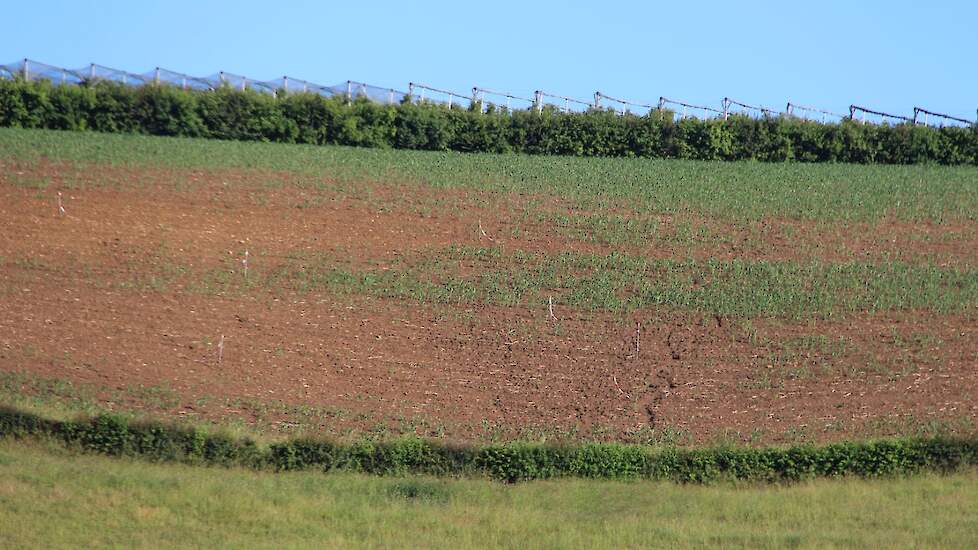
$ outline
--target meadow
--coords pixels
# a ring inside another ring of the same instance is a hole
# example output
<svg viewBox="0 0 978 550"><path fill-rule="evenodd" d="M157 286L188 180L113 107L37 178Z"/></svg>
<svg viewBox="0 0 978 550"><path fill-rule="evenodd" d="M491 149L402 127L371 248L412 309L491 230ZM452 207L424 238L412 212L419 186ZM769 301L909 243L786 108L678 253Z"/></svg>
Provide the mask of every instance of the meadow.
<svg viewBox="0 0 978 550"><path fill-rule="evenodd" d="M311 472L261 473L238 469L151 464L97 456L79 456L42 443L4 441L0 443L0 521L4 526L4 546L79 546L338 547L382 548L393 545L438 548L590 548L614 542L617 547L845 548L902 546L964 548L978 544L973 524L978 512L978 480L973 470L948 476L928 475L905 478L822 480L782 486L721 484L709 486L684 486L665 483L558 480L508 486L482 480L450 480L426 477L381 477Z"/></svg>

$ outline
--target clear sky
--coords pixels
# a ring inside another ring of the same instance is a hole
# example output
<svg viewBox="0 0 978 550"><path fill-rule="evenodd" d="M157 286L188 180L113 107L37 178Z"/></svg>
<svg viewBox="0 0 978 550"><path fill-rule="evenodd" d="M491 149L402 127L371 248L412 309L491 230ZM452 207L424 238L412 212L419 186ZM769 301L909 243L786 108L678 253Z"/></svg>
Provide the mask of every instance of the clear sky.
<svg viewBox="0 0 978 550"><path fill-rule="evenodd" d="M613 96L654 103L660 95L718 107L724 96L781 109L788 100L844 113L852 103L908 115L916 105L973 120L978 103L978 2L967 0L930 1L709 2L676 0L672 2L421 1L367 2L152 0L50 0L43 2L8 2L0 35L0 64L26 57L73 69L92 62L137 73L159 67L202 76L222 70L264 80L287 75L329 85L350 79L403 90L411 80L466 93L475 85L530 96L536 88L589 100L596 89Z"/></svg>

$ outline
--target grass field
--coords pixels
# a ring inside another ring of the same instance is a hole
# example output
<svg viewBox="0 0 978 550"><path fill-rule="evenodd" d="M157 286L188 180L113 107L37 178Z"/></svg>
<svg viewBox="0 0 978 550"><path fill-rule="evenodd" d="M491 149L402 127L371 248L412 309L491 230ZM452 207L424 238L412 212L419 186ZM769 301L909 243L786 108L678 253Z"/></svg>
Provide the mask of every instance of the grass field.
<svg viewBox="0 0 978 550"><path fill-rule="evenodd" d="M485 481L370 477L317 473L261 474L243 470L148 464L93 456L78 456L53 447L0 441L0 519L5 547L125 546L130 547L324 547L537 548L646 547L841 548L896 547L965 548L978 544L974 523L978 515L978 478L973 471L945 477L929 475L909 479L833 480L786 486L684 486L643 482L557 481L508 486Z"/></svg>

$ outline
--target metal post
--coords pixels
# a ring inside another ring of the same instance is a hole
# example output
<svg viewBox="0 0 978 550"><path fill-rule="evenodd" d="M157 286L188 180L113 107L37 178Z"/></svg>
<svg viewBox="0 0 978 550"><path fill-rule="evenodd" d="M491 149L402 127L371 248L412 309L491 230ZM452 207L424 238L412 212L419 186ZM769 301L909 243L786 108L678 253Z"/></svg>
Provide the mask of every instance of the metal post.
<svg viewBox="0 0 978 550"><path fill-rule="evenodd" d="M451 109L453 104L453 94L449 93L449 95L448 108Z"/></svg>
<svg viewBox="0 0 978 550"><path fill-rule="evenodd" d="M63 69L61 71L61 83L63 86L66 82L66 71L67 70Z"/></svg>
<svg viewBox="0 0 978 550"><path fill-rule="evenodd" d="M722 102L723 109L723 114L724 120L728 120L729 112L730 101L729 98L725 97Z"/></svg>
<svg viewBox="0 0 978 550"><path fill-rule="evenodd" d="M154 79L155 84L159 85L160 83L160 69L158 66L155 70Z"/></svg>
<svg viewBox="0 0 978 550"><path fill-rule="evenodd" d="M246 77L242 77L242 83L241 87L242 91L245 91L247 83L247 79Z"/></svg>
<svg viewBox="0 0 978 550"><path fill-rule="evenodd" d="M96 67L94 63L93 62L90 66L90 79L94 81L95 77Z"/></svg>
<svg viewBox="0 0 978 550"><path fill-rule="evenodd" d="M394 91L395 90L391 89L389 91L389 104L393 105L394 103Z"/></svg>
<svg viewBox="0 0 978 550"><path fill-rule="evenodd" d="M534 92L534 108L538 113L542 112L543 107L542 92L538 90Z"/></svg>
<svg viewBox="0 0 978 550"><path fill-rule="evenodd" d="M596 109L600 108L600 101L602 96L600 92L596 91L594 95L594 105Z"/></svg>
<svg viewBox="0 0 978 550"><path fill-rule="evenodd" d="M347 83L347 89L346 94L347 102L350 103L352 99L352 81L348 80Z"/></svg>
<svg viewBox="0 0 978 550"><path fill-rule="evenodd" d="M23 76L25 81L29 81L30 79L29 64L29 60L25 58L24 61L23 72Z"/></svg>
<svg viewBox="0 0 978 550"><path fill-rule="evenodd" d="M569 103L569 99L565 98L565 106L564 111L565 113L569 113L570 111Z"/></svg>
<svg viewBox="0 0 978 550"><path fill-rule="evenodd" d="M408 94L412 99L414 96L414 83L412 82L410 83L409 84L409 90Z"/></svg>
<svg viewBox="0 0 978 550"><path fill-rule="evenodd" d="M186 76L182 75L182 87L185 91L187 88Z"/></svg>

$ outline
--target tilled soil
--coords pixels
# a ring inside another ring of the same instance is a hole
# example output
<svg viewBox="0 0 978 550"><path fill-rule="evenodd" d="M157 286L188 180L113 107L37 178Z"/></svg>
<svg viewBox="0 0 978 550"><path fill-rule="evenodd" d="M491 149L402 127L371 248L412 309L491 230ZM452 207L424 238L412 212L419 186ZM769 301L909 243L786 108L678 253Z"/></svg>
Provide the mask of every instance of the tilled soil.
<svg viewBox="0 0 978 550"><path fill-rule="evenodd" d="M238 265L245 249L280 255L327 252L352 264L380 266L400 256L455 244L508 246L530 251L606 250L609 246L576 240L544 225L522 224L519 233L508 230L517 196L480 208L480 197L456 193L458 208L435 212L423 207L436 191L393 191L374 185L369 197L262 184L269 174L136 172L141 186L63 188L64 215L57 210L58 165L16 167L25 178L32 169L54 184L40 190L0 180L0 369L100 388L163 387L177 397L155 413L255 421L255 403L269 403L271 420L337 434L342 429L408 431L460 440L545 434L592 439L662 438L673 434L695 443L727 438L757 443L891 434L939 424L973 430L978 421L978 323L973 315L938 315L928 312L859 314L830 319L728 319L690 312L646 310L620 314L477 305L425 305L403 300L257 288L227 296L125 283L167 261L195 267ZM917 261L945 258L952 264L975 264L974 227L887 222L874 234L848 226L829 231L793 221L795 241L752 230L750 258L797 259L799 242L813 244L827 234L847 248L842 253L820 244L806 249L824 261L886 256L889 248L878 236L915 235ZM120 169L104 166L85 171L87 178L126 179ZM740 258L727 242L712 254L704 244L699 254ZM638 254L668 258L677 251L652 245ZM180 190L167 183L189 178L194 185ZM943 231L965 236L956 240L939 238ZM331 411L327 414L301 414L302 410Z"/></svg>

